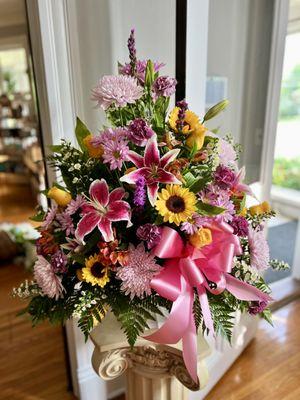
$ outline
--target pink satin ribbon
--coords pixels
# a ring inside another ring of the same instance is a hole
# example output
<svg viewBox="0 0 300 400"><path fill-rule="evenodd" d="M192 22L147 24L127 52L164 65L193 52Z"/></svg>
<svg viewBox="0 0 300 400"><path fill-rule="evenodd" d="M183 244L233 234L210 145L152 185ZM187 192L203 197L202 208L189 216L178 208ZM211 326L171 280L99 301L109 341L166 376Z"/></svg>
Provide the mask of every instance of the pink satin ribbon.
<svg viewBox="0 0 300 400"><path fill-rule="evenodd" d="M198 383L197 368L197 336L193 312L194 286L198 293L204 321L207 328L214 334L214 328L206 290L216 295L221 293L226 289L239 299L249 301L270 301L271 297L256 288L230 275L234 256L242 253L242 251L238 237L234 235L231 227L223 222L214 224L209 227L212 233L212 243L199 250L189 244L185 244L178 232L170 227L164 227L160 243L153 250L154 255L165 260L162 272L151 281L152 288L161 296L174 302L169 316L160 329L145 338L156 343L167 344L175 344L182 338L184 362L193 380Z"/></svg>

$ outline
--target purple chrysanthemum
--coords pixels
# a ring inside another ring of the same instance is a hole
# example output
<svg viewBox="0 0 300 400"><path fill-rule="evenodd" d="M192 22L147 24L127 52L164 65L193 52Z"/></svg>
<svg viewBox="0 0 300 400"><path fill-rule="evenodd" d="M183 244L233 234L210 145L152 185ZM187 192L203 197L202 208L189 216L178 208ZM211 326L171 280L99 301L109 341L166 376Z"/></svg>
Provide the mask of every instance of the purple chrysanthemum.
<svg viewBox="0 0 300 400"><path fill-rule="evenodd" d="M131 141L137 145L141 146L145 146L147 142L155 133L147 124L145 120L141 118L136 118L138 119L133 120L128 127L128 136Z"/></svg>
<svg viewBox="0 0 300 400"><path fill-rule="evenodd" d="M51 264L54 272L57 273L64 273L67 271L66 266L67 262L67 258L65 254L60 250L58 250L51 258Z"/></svg>
<svg viewBox="0 0 300 400"><path fill-rule="evenodd" d="M249 226L248 222L244 217L235 215L230 223L233 229L233 233L238 236L243 237L247 236L249 231Z"/></svg>
<svg viewBox="0 0 300 400"><path fill-rule="evenodd" d="M112 140L105 143L103 157L103 163L108 163L110 167L111 171L117 169L121 170L124 161L127 161L128 159L129 148L126 142L122 141L112 141Z"/></svg>
<svg viewBox="0 0 300 400"><path fill-rule="evenodd" d="M118 268L116 275L118 279L122 280L121 289L127 295L129 295L132 300L135 296L142 298L146 295L151 295L151 288L150 284L153 277L159 273L162 267L155 262L155 257L150 253L145 251L144 245L141 242L136 248L131 244L129 247L128 258L125 265Z"/></svg>
<svg viewBox="0 0 300 400"><path fill-rule="evenodd" d="M222 220L226 222L230 222L235 214L235 208L233 203L230 198L230 194L228 191L220 189L218 186L210 184L206 188L205 190L200 193L200 196L203 201L208 203L214 206L220 207L225 209L225 211L215 217L216 220Z"/></svg>
<svg viewBox="0 0 300 400"><path fill-rule="evenodd" d="M142 207L145 205L146 199L146 192L145 187L146 181L144 177L142 176L137 180L136 184L136 188L135 189L133 202L135 206Z"/></svg>
<svg viewBox="0 0 300 400"><path fill-rule="evenodd" d="M137 60L136 65L136 76L138 80L141 84L144 84L145 80L145 73L147 64L147 60ZM131 63L124 63L126 64L120 66L119 69L119 73L123 75L132 75ZM166 64L158 62L154 62L153 64L155 73L159 71Z"/></svg>
<svg viewBox="0 0 300 400"><path fill-rule="evenodd" d="M72 215L76 213L85 203L86 202L83 196L82 195L78 195L77 194L76 199L72 199L68 206L67 207L65 211L67 214Z"/></svg>
<svg viewBox="0 0 300 400"><path fill-rule="evenodd" d="M251 315L256 315L263 312L266 307L267 307L268 303L266 301L262 301L258 302L259 301L253 301L255 302L251 302L251 304L248 309L248 313Z"/></svg>
<svg viewBox="0 0 300 400"><path fill-rule="evenodd" d="M38 285L41 289L44 294L45 295L51 298L55 298L56 300L61 297L64 290L64 288L61 282L61 278L56 275L50 263L42 256L38 256L36 262L34 266L34 278Z"/></svg>
<svg viewBox="0 0 300 400"><path fill-rule="evenodd" d="M71 218L70 214L65 211L65 212L58 214L57 214L56 218L60 225L59 229L63 231L65 231L67 237L68 236L73 235L75 232L75 230L72 218Z"/></svg>
<svg viewBox="0 0 300 400"><path fill-rule="evenodd" d="M236 176L234 172L229 168L225 166L221 165L219 165L216 170L214 174L214 179L216 184L222 189L226 189L231 188L235 180Z"/></svg>
<svg viewBox="0 0 300 400"><path fill-rule="evenodd" d="M48 229L54 220L56 216L57 210L57 205L54 205L49 209L45 218L41 225L42 228L44 229Z"/></svg>
<svg viewBox="0 0 300 400"><path fill-rule="evenodd" d="M124 76L121 75L117 76L105 76L101 78L96 87L92 91L92 99L96 101L98 106L106 110L113 104L116 108L124 107L128 104L132 104L136 102L143 94L143 88L139 86L136 79L130 76Z"/></svg>
<svg viewBox="0 0 300 400"><path fill-rule="evenodd" d="M176 86L177 82L176 79L168 76L160 76L154 81L153 86L155 97L162 96L168 97L174 94L176 90Z"/></svg>
<svg viewBox="0 0 300 400"><path fill-rule="evenodd" d="M269 247L264 234L264 231L255 229L250 226L249 225L248 242L249 242L250 260L251 266L255 268L259 271L266 270L269 266L270 257L269 252Z"/></svg>
<svg viewBox="0 0 300 400"><path fill-rule="evenodd" d="M150 249L157 245L161 237L161 228L156 225L149 223L148 223L139 227L136 232L137 237L141 240L145 241L147 245L147 248Z"/></svg>
<svg viewBox="0 0 300 400"><path fill-rule="evenodd" d="M208 225L211 223L212 219L208 217L203 216L199 216L201 215L195 213L189 221L187 222L182 223L181 227L180 229L184 232L190 235L191 235L197 232L199 228L201 228L203 226Z"/></svg>

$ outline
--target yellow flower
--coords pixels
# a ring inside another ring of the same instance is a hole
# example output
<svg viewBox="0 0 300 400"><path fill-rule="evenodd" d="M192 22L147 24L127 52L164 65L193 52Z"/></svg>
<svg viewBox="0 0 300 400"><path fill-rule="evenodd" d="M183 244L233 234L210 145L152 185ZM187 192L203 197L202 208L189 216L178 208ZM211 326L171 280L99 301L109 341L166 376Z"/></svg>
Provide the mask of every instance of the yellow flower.
<svg viewBox="0 0 300 400"><path fill-rule="evenodd" d="M68 205L72 199L71 195L67 192L64 190L57 188L59 187L54 186L48 191L47 196L48 197L54 200L59 206L63 206L64 207Z"/></svg>
<svg viewBox="0 0 300 400"><path fill-rule="evenodd" d="M203 125L199 124L195 129L188 137L186 141L186 143L189 148L193 148L195 145L198 152L203 146L205 135L206 128Z"/></svg>
<svg viewBox="0 0 300 400"><path fill-rule="evenodd" d="M263 202L263 203L253 206L249 208L249 211L252 216L259 215L266 213L270 213L271 212L271 208L270 204L266 201Z"/></svg>
<svg viewBox="0 0 300 400"><path fill-rule="evenodd" d="M82 270L82 279L87 282L92 284L93 286L97 285L103 288L109 280L109 262L104 257L102 253L91 256L85 260L85 266Z"/></svg>
<svg viewBox="0 0 300 400"><path fill-rule="evenodd" d="M198 125L201 125L199 119L199 117L193 112L189 110L187 110L186 112L185 110L184 126L181 133L188 134L192 132L193 132ZM174 132L178 132L177 128L177 124L179 108L175 107L170 113L169 118L169 124L172 129Z"/></svg>
<svg viewBox="0 0 300 400"><path fill-rule="evenodd" d="M102 145L95 147L91 144L91 140L93 137L93 135L87 135L83 140L83 142L87 149L90 157L93 158L101 158L103 154L104 150Z"/></svg>
<svg viewBox="0 0 300 400"><path fill-rule="evenodd" d="M177 225L188 220L196 210L196 197L194 193L190 192L187 188L183 188L179 185L167 185L165 189L162 189L161 193L158 194L158 199L155 206L159 213L159 214L163 216L164 222L174 223Z"/></svg>
<svg viewBox="0 0 300 400"><path fill-rule="evenodd" d="M195 247L199 249L203 247L204 246L209 245L212 241L212 237L211 230L207 228L200 228L197 232L192 235L189 236L189 242Z"/></svg>

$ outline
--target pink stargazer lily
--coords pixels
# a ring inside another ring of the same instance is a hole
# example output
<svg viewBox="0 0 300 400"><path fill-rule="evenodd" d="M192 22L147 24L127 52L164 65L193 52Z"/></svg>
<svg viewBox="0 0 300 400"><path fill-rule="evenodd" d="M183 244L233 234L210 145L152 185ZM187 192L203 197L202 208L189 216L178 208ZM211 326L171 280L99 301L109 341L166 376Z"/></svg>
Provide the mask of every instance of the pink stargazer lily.
<svg viewBox="0 0 300 400"><path fill-rule="evenodd" d="M114 237L112 227L112 222L123 221L129 221L127 226L131 226L130 216L131 218L130 205L121 199L125 196L125 190L121 187L113 190L110 194L107 182L103 179L97 179L90 185L89 192L90 198L82 208L82 217L78 224L75 234L76 238L82 242L83 242L85 236L93 231L97 226L105 241L108 242L114 240Z"/></svg>
<svg viewBox="0 0 300 400"><path fill-rule="evenodd" d="M251 188L247 184L243 183L246 173L245 167L242 167L237 173L235 179L233 183L232 190L238 192L243 192L253 197L255 197L255 196Z"/></svg>
<svg viewBox="0 0 300 400"><path fill-rule="evenodd" d="M148 197L152 206L154 206L157 196L159 185L159 183L168 184L182 184L182 182L176 178L173 174L165 170L165 167L176 158L180 151L180 149L173 149L160 158L156 135L153 135L149 140L145 148L144 157L131 150L128 154L128 159L135 164L138 169L121 177L120 181L130 183L128 184L133 184L137 182L139 178L144 177L146 182Z"/></svg>

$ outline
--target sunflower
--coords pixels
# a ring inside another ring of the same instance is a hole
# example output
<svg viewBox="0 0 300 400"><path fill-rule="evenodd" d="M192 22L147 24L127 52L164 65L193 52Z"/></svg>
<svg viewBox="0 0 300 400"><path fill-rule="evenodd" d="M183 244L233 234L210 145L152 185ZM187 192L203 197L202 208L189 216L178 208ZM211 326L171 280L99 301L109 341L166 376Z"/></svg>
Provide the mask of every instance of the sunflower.
<svg viewBox="0 0 300 400"><path fill-rule="evenodd" d="M175 223L177 225L188 220L196 210L196 197L194 193L190 192L187 188L183 188L179 185L167 185L165 189L162 189L161 193L158 194L158 199L156 202L156 209L158 210L159 214L163 216L165 222Z"/></svg>
<svg viewBox="0 0 300 400"><path fill-rule="evenodd" d="M103 288L109 280L109 276L108 275L110 262L101 254L96 254L92 256L85 260L85 266L82 270L82 280L92 284L92 286L97 285Z"/></svg>
<svg viewBox="0 0 300 400"><path fill-rule="evenodd" d="M184 125L182 131L182 133L186 134L190 134L191 133L195 130L197 126L201 125L202 126L200 123L199 118L195 113L189 110L186 110L185 113L184 121ZM170 113L169 118L169 124L172 129L174 132L178 132L177 126L179 107L175 107Z"/></svg>

